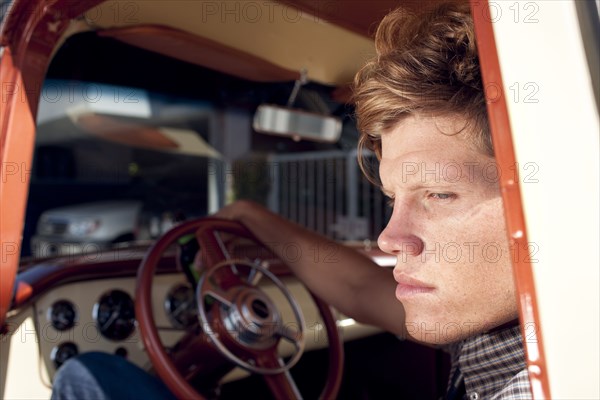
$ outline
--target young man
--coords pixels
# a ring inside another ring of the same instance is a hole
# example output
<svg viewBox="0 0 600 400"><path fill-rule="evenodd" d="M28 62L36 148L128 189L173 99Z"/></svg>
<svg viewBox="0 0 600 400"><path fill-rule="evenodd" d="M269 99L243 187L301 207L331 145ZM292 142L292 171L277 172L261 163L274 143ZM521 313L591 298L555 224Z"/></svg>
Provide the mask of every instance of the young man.
<svg viewBox="0 0 600 400"><path fill-rule="evenodd" d="M355 101L361 137L360 146L373 150L380 159L379 177L382 189L393 206L392 217L377 241L381 249L398 257L393 273L376 265L368 258L339 244L335 262L314 259L314 247L327 245L326 239L253 203L240 201L222 209L217 216L242 221L262 242L276 244L281 237L292 238L306 256L288 263L296 275L317 295L351 317L423 343L448 346L453 360L448 398L491 399L531 399L520 331L517 322L517 306L499 186L491 170L495 167L473 29L468 7L445 5L417 18L398 10L391 13L381 22L376 38L377 56L358 73L355 82ZM58 399L69 372L69 362L59 370L55 392ZM277 253L281 246L273 246L272 250Z"/></svg>
<svg viewBox="0 0 600 400"><path fill-rule="evenodd" d="M517 306L500 190L487 119L485 97L481 80L472 20L467 6L445 5L434 10L426 16L411 17L400 10L391 13L381 22L376 39L377 56L358 73L355 82L355 101L362 146L373 150L380 160L379 175L381 187L393 206L391 219L377 241L381 249L397 257L393 275L347 248L338 245L337 263L316 262L309 256L289 263L294 272L313 292L345 314L423 343L449 346L453 360L451 392L458 396L462 382L470 399L531 399L520 331L517 322ZM323 238L252 203L238 202L220 211L219 216L240 220L264 243L277 243L281 237L293 238L304 254L313 254L316 247L324 245Z"/></svg>

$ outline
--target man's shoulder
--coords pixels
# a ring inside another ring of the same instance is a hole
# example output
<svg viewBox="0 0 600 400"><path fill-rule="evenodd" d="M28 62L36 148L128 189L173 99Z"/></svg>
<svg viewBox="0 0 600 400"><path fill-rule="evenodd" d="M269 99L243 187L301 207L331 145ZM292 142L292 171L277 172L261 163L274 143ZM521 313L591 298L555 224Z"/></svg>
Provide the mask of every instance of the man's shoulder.
<svg viewBox="0 0 600 400"><path fill-rule="evenodd" d="M521 400L532 399L529 377L526 364L522 337L520 331L520 327L516 325L497 329L474 336L465 340L460 349L457 360L458 367L463 372L466 386L467 398L473 399L514 400Z"/></svg>
<svg viewBox="0 0 600 400"><path fill-rule="evenodd" d="M490 400L532 400L532 396L528 372L527 369L523 369L511 378L500 391L495 394Z"/></svg>

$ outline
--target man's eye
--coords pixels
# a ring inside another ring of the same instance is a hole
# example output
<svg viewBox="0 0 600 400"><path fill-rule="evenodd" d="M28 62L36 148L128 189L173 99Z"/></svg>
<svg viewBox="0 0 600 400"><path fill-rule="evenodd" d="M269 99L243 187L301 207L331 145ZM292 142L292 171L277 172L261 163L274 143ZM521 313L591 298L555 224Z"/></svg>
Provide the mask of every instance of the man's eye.
<svg viewBox="0 0 600 400"><path fill-rule="evenodd" d="M438 200L450 200L455 198L457 196L453 193L430 193L429 192L428 197L431 198Z"/></svg>

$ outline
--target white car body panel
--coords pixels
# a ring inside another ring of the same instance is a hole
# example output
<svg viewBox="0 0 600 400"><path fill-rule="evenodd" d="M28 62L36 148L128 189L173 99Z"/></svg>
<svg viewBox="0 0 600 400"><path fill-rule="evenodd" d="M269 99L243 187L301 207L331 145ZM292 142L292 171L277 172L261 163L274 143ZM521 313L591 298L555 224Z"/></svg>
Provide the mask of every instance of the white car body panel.
<svg viewBox="0 0 600 400"><path fill-rule="evenodd" d="M520 182L529 240L537 251L531 259L537 294L537 300L542 326L533 328L542 332L552 399L600 399L598 380L600 373L600 308L599 206L600 196L599 120L574 2L565 1L523 2L493 2L496 13L493 21L517 160L520 165ZM540 90L526 102L524 96L533 92L523 90L528 81ZM521 13L515 22L517 7ZM522 90L515 98L517 86ZM529 24L524 20L529 15Z"/></svg>

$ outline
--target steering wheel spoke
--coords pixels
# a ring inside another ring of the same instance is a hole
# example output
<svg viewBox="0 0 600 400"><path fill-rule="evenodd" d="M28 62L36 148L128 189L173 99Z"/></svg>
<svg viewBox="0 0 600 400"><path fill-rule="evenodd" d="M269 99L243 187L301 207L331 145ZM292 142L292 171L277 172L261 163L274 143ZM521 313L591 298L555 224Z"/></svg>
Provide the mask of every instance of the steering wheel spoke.
<svg viewBox="0 0 600 400"><path fill-rule="evenodd" d="M198 303L199 307L203 307L204 296L207 296L215 300L226 307L228 309L232 307L232 302L228 299L229 295L219 287L212 282L208 282L207 287L203 294L202 298L198 297Z"/></svg>
<svg viewBox="0 0 600 400"><path fill-rule="evenodd" d="M247 279L246 279L249 284L254 286L258 285L258 284L262 278L263 274L259 271L256 269L252 269L248 275Z"/></svg>
<svg viewBox="0 0 600 400"><path fill-rule="evenodd" d="M206 346L206 339L205 335L196 323L192 330L191 329L178 341L176 345L169 349L169 353L173 362L179 373L188 381L200 374L204 374L208 372L214 374L221 370L221 375L227 372L232 368L231 364L214 349L210 346Z"/></svg>
<svg viewBox="0 0 600 400"><path fill-rule="evenodd" d="M302 399L302 396L293 378L288 370L275 374L266 374L262 376L268 386L275 399L288 399L292 400L297 399ZM256 361L257 366L267 369L274 369L279 368L285 365L285 361L274 353L269 354L265 354L257 358Z"/></svg>
<svg viewBox="0 0 600 400"><path fill-rule="evenodd" d="M280 325L276 330L276 334L283 339L291 343L298 349L301 347L304 340L304 336L303 332L284 325Z"/></svg>

